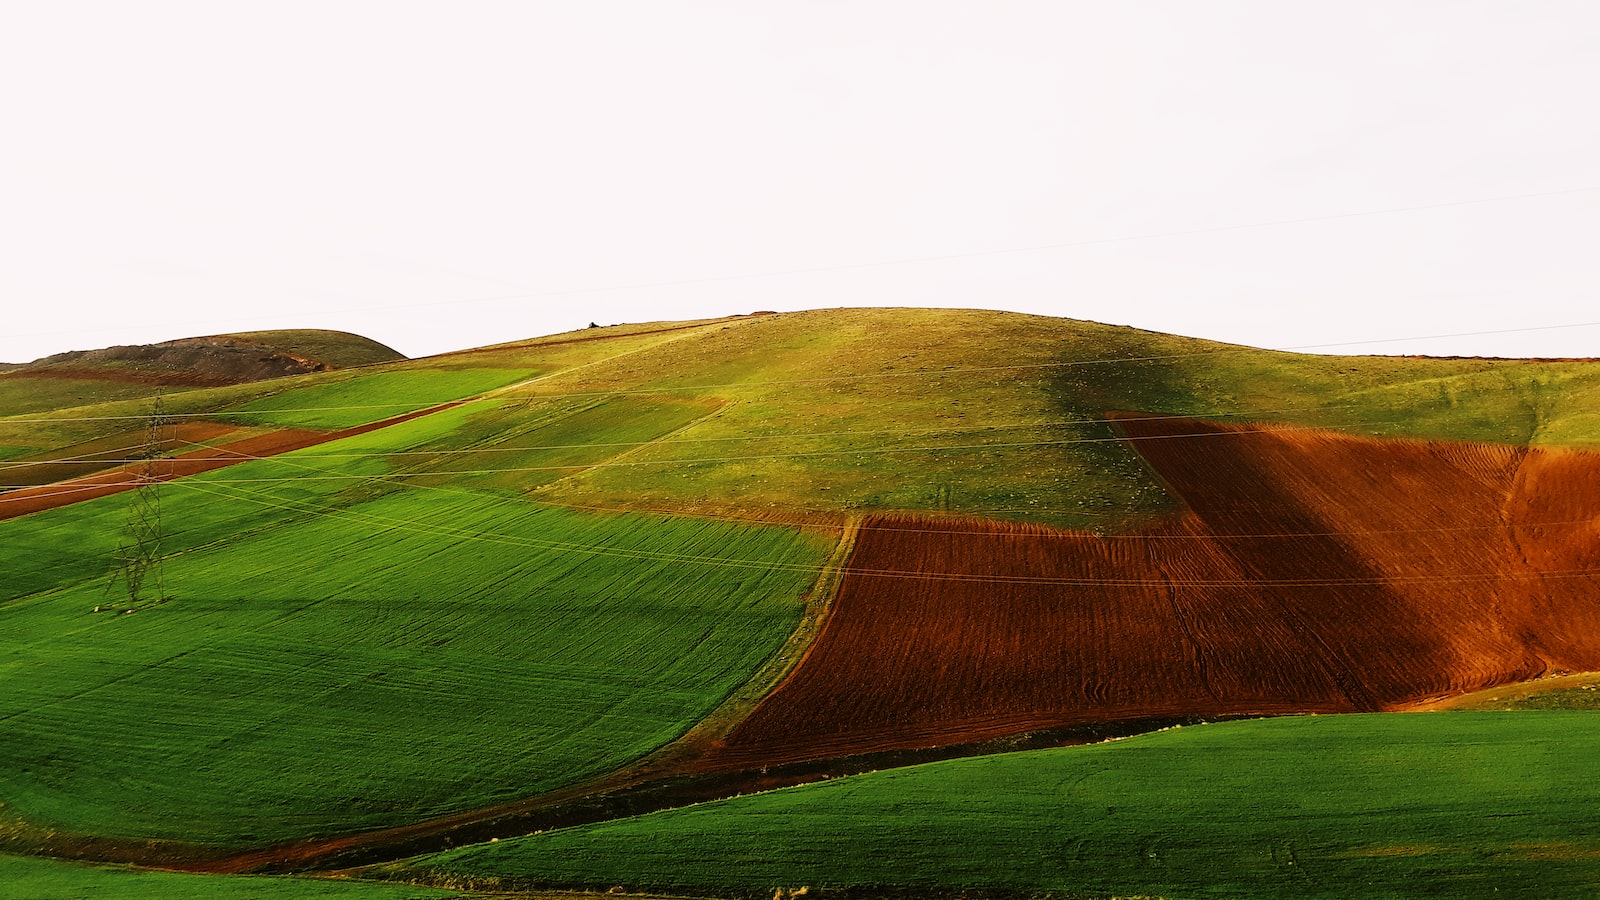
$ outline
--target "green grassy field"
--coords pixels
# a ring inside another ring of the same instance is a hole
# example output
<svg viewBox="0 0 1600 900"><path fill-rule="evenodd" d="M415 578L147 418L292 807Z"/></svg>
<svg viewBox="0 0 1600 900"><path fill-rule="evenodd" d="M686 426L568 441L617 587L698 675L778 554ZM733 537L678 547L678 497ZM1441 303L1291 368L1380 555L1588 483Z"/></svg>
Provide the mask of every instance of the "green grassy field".
<svg viewBox="0 0 1600 900"><path fill-rule="evenodd" d="M168 603L114 615L106 578L129 508L119 496L0 522L0 836L27 849L49 830L235 847L398 824L529 795L611 771L686 731L782 646L836 534L715 518L834 522L869 509L947 512L1115 530L1173 508L1161 484L1101 419L1107 409L1246 418L1341 428L1359 434L1594 446L1600 439L1600 363L1329 357L1283 354L1064 319L956 310L828 310L595 329L436 357L164 396L167 411L237 424L335 429L492 391L493 396L391 428L162 486ZM1183 730L1103 747L943 764L495 845L442 859L453 872L596 884L655 883L757 894L800 884L968 885L1100 894L1347 896L1341 886L1367 884L1371 896L1408 896L1406 877L1446 897L1527 882L1555 897L1598 878L1589 858L1600 846L1577 812L1593 793L1570 775L1595 761L1595 725L1553 712L1503 718L1457 715L1293 721ZM0 458L32 457L139 429L151 401L84 386L0 396ZM1575 692L1539 702L1574 707L1592 698Z"/></svg>
<svg viewBox="0 0 1600 900"><path fill-rule="evenodd" d="M579 398L565 404L541 406L536 412L512 402L487 401L471 405L458 428L439 439L419 446L407 464L408 471L438 473L440 477L427 479L429 483L450 483L524 493L579 473L592 466L616 463L617 458L653 441L660 440L713 412L715 406L668 397L626 395L607 399Z"/></svg>
<svg viewBox="0 0 1600 900"><path fill-rule="evenodd" d="M106 600L106 571L124 505L114 497L0 523L0 540L17 551L1 558L0 677L10 688L0 699L0 791L6 813L29 828L238 846L395 824L522 797L610 770L674 738L716 705L777 650L799 618L802 597L834 539L791 529L665 517L584 513L533 505L504 493L395 486L364 477L393 471L385 454L447 435L467 414L459 410L314 449L376 455L305 460L293 454L163 486L168 535L166 583L175 600L124 614L91 611Z"/></svg>
<svg viewBox="0 0 1600 900"><path fill-rule="evenodd" d="M1342 428L1357 434L1588 445L1600 440L1600 363L1312 356L1265 351L1087 322L976 310L819 310L739 320L642 353L553 376L516 392L532 406L605 391L663 393L720 405L718 413L614 467L600 467L542 490L552 500L612 505L721 506L740 509L813 509L836 514L864 508L950 511L1085 527L1111 527L1172 508L1164 490L1102 420L1107 410L1236 417Z"/></svg>
<svg viewBox="0 0 1600 900"><path fill-rule="evenodd" d="M23 377L14 375L0 378L0 415L20 415L101 402L150 397L161 389L157 386L63 377Z"/></svg>
<svg viewBox="0 0 1600 900"><path fill-rule="evenodd" d="M1600 883L1600 785L1590 774L1600 760L1600 718L1582 712L1393 714L1268 720L1183 728L1100 745L965 759L877 773L452 851L412 861L414 868L461 881L652 887L728 896L770 897L776 888L896 889L908 894L954 890L1067 897L1592 897Z"/></svg>
<svg viewBox="0 0 1600 900"><path fill-rule="evenodd" d="M361 882L269 877L210 876L88 865L0 854L0 900L81 900L92 897L101 900L428 900L463 896L454 892L401 885L384 885Z"/></svg>
<svg viewBox="0 0 1600 900"><path fill-rule="evenodd" d="M323 429L336 429L369 423L413 410L473 396L538 374L526 369L470 368L466 369L397 369L337 379L306 378L303 384L225 410L226 420L237 423Z"/></svg>
<svg viewBox="0 0 1600 900"><path fill-rule="evenodd" d="M498 386L542 371L574 373L596 363L643 352L717 325L677 326L665 333L653 327L618 327L538 339L462 353L374 365L358 371L339 370L224 387L186 390L134 384L124 391L115 383L74 381L66 387L47 379L42 386L27 386L32 379L0 379L0 444L9 456L33 455L122 432L151 413L151 395L161 392L167 414L186 416L217 415L220 421L238 425L237 419L258 415L263 421L316 427L318 419L334 427L371 421L466 396L458 390ZM341 384L356 378L369 389L340 400ZM231 411L260 402L261 410L236 416ZM291 399L274 400L278 395L308 393ZM506 373L505 381L489 373L497 369Z"/></svg>

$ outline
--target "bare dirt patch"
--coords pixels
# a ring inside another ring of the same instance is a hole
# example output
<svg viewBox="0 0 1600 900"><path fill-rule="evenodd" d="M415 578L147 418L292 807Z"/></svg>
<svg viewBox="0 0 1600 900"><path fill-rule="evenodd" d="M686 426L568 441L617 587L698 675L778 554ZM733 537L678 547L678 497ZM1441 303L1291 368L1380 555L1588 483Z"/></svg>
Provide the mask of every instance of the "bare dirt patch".
<svg viewBox="0 0 1600 900"><path fill-rule="evenodd" d="M31 487L44 485L86 475L127 463L133 455L146 449L147 434L140 430L126 432L48 451L37 455L45 458L22 457L0 464L0 482L7 486ZM164 429L160 447L162 452L173 452L191 444L204 443L210 444L239 430L236 426L204 421L185 421Z"/></svg>
<svg viewBox="0 0 1600 900"><path fill-rule="evenodd" d="M960 743L1049 728L1144 718L1386 710L1535 677L1545 672L1600 669L1600 604L1593 603L1593 572L1600 560L1600 454L1459 443L1360 439L1322 430L1221 425L1188 420L1126 417L1119 425L1188 508L1181 516L1136 535L1105 536L1002 523L883 516L864 523L828 624L802 665L737 728L710 764L728 768Z"/></svg>

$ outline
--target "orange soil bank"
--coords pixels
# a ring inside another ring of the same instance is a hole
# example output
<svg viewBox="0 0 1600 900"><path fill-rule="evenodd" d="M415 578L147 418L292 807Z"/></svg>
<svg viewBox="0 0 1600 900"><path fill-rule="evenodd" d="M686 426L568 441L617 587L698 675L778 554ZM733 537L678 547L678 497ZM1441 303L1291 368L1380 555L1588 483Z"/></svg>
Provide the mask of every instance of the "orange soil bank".
<svg viewBox="0 0 1600 900"><path fill-rule="evenodd" d="M1142 533L1109 537L1002 523L885 517L864 523L828 623L800 667L735 730L707 764L721 768L966 742L1048 728L1143 718L1392 709L1554 671L1600 670L1600 515L1600 454L1458 443L1361 439L1325 431L1126 417L1118 425L1189 509L1184 515Z"/></svg>
<svg viewBox="0 0 1600 900"><path fill-rule="evenodd" d="M463 401L457 401L367 424L332 432L286 429L154 461L153 476L160 482L210 471L254 459L272 456L366 433L460 405ZM142 467L127 466L75 479L0 494L0 520L131 490L139 486Z"/></svg>

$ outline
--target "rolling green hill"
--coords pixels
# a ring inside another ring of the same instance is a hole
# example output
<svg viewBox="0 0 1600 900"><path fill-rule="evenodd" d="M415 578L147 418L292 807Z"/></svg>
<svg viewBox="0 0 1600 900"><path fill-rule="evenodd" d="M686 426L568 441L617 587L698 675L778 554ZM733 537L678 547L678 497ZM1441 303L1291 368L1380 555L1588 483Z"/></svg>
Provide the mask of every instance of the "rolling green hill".
<svg viewBox="0 0 1600 900"><path fill-rule="evenodd" d="M1272 352L1073 320L976 311L871 309L820 311L597 329L351 372L328 372L239 387L188 391L166 397L171 412L223 422L331 427L423 407L493 385L495 371L533 379L498 395L504 406L438 446L441 461L515 462L512 455L470 457L463 452L515 446L512 436L579 405L625 396L698 406L705 416L624 460L521 487L535 497L562 503L687 511L755 511L837 518L865 509L948 512L1085 527L1112 527L1172 508L1170 497L1103 420L1107 409L1260 420L1340 428L1356 434L1590 446L1600 439L1600 364L1589 362L1317 356ZM124 400L0 418L0 448L35 456L113 433L149 406Z"/></svg>
<svg viewBox="0 0 1600 900"><path fill-rule="evenodd" d="M707 713L773 654L799 620L802 598L833 542L792 528L643 515L590 513L532 504L498 493L441 487L393 491L371 481L389 467L373 451L398 451L460 420L444 415L324 446L356 457L309 467L295 453L164 486L168 601L130 608L104 576L119 536L123 502L115 496L0 523L0 580L7 588L0 676L12 688L0 700L0 794L25 843L43 830L236 847L408 822L526 796L604 773L671 740Z"/></svg>
<svg viewBox="0 0 1600 900"><path fill-rule="evenodd" d="M528 883L682 891L729 897L772 897L775 890L809 887L811 895L902 896L966 890L961 896L1038 897L1590 897L1600 875L1600 830L1591 814L1600 792L1588 771L1600 760L1600 716L1568 712L1399 714L1279 719L1189 727L1098 745L955 760L875 773L456 850L415 860L410 866L448 883L500 889Z"/></svg>
<svg viewBox="0 0 1600 900"><path fill-rule="evenodd" d="M0 521L0 816L0 847L19 853L74 853L102 838L106 857L179 859L413 823L550 792L585 790L673 745L710 716L741 716L805 646L852 545L852 523L876 511L964 516L1119 533L1174 511L1179 501L1106 419L1109 410L1311 425L1361 434L1588 448L1600 443L1600 362L1314 356L1273 352L1067 319L960 310L845 309L597 328L415 360L395 359L353 337L292 331L233 336L339 362L334 368L233 385L0 376L0 504L26 473L84 458L111 468L140 450L157 389L165 411L191 429L163 444L175 454L287 428L323 434L463 401L400 424L171 482L157 489L166 602L134 604L110 573L130 534L131 497L115 495ZM1559 843L1541 883L1555 893L1593 874L1565 817L1586 794L1543 767L1518 788L1465 768L1440 768L1420 785L1472 784L1439 808L1373 809L1347 790L1357 772L1397 781L1436 754L1492 769L1526 749L1589 761L1588 720L1521 712L1506 718L1327 719L1191 730L1110 747L948 764L502 844L428 863L454 874L558 882L655 884L750 895L803 884L961 885L1202 896L1200 876L1245 893L1310 890L1271 855L1279 845L1328 872L1326 896L1345 878L1459 873L1504 887L1544 858L1529 843ZM1062 771L1098 772L1099 778L1153 810L1099 843L1078 841L1072 865L1103 868L1104 879L1074 880L1063 843L1030 844L1023 823L1045 820L1057 836L1085 828L1094 804L1062 804ZM1348 807L1321 842L1296 828L1291 806L1266 806L1258 823L1227 817L1241 796L1289 797L1320 814ZM740 881L693 855L702 847L769 855L776 865ZM1391 823L1394 852L1361 842L1356 820ZM1539 812L1497 824L1487 809L1506 796ZM849 862L837 871L808 868L824 849ZM1450 831L1449 815L1490 822L1477 832Z"/></svg>
<svg viewBox="0 0 1600 900"><path fill-rule="evenodd" d="M94 866L0 854L0 897L21 900L81 900L90 896L99 900L438 900L463 896L455 892L402 885L382 885L346 880L315 880L304 878L244 877L229 878L108 866Z"/></svg>

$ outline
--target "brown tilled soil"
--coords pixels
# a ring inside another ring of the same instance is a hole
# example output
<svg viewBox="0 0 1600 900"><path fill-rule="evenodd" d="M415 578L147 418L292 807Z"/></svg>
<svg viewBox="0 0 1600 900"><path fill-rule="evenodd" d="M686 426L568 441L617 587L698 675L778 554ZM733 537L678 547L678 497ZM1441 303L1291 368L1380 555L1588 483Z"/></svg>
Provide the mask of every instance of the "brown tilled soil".
<svg viewBox="0 0 1600 900"><path fill-rule="evenodd" d="M735 731L707 765L723 769L966 742L1048 728L1166 716L1217 716L1394 709L1552 672L1600 670L1600 593L1590 572L1600 568L1600 453L1360 438L1319 430L1227 426L1188 420L1125 417L1119 425L1189 509L1183 516L1140 534L1109 537L998 523L883 517L864 523L831 617L805 661Z"/></svg>
<svg viewBox="0 0 1600 900"><path fill-rule="evenodd" d="M38 486L89 475L127 463L133 455L145 451L148 435L144 429L108 436L38 454L44 459L22 458L0 463L0 481L5 489ZM214 444L220 439L239 430L236 426L210 422L191 420L164 428L159 450L171 452L193 444Z"/></svg>

